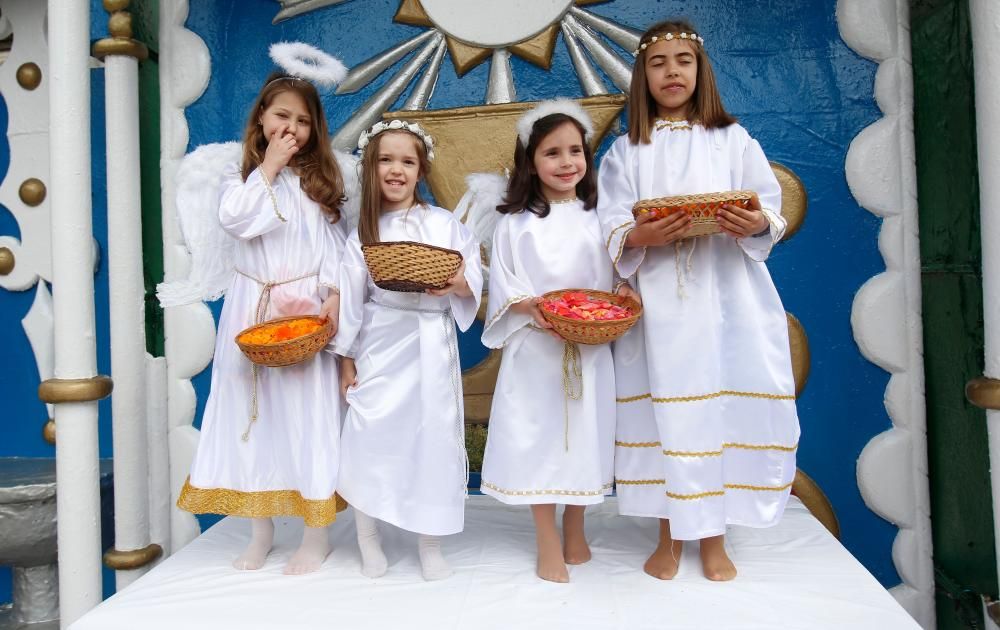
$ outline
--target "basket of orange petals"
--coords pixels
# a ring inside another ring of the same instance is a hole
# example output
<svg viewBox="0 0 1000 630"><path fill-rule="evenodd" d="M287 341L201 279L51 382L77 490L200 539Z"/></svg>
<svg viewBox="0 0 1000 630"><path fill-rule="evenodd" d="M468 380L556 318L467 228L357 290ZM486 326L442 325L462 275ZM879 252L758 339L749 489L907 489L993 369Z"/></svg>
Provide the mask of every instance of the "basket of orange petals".
<svg viewBox="0 0 1000 630"><path fill-rule="evenodd" d="M463 260L462 255L457 251L421 243L404 241L394 241L362 246L363 256L374 283L382 289L400 292L422 292L428 289L443 289L458 270Z"/></svg>
<svg viewBox="0 0 1000 630"><path fill-rule="evenodd" d="M642 306L634 299L609 292L585 289L565 289L545 293L539 306L544 318L552 325L555 332L568 341L589 345L594 345L615 341L634 325L642 314Z"/></svg>
<svg viewBox="0 0 1000 630"><path fill-rule="evenodd" d="M258 324L245 329L236 336L235 341L247 358L255 364L270 367L280 367L292 365L310 358L327 345L333 335L333 322L329 319L322 319L318 316L305 315L279 318Z"/></svg>
<svg viewBox="0 0 1000 630"><path fill-rule="evenodd" d="M633 207L633 214L637 219L640 215L649 214L655 219L664 217L675 212L687 212L691 217L691 226L687 236L691 237L708 235L719 233L721 229L716 219L716 213L723 205L733 205L743 208L749 208L751 200L756 195L753 191L740 190L711 193L673 196L639 201Z"/></svg>

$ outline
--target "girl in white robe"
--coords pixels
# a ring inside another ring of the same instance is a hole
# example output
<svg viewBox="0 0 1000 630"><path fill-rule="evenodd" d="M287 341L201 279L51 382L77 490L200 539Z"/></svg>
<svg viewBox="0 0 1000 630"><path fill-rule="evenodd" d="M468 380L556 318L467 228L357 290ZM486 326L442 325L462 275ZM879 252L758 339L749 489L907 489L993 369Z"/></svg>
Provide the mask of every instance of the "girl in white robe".
<svg viewBox="0 0 1000 630"><path fill-rule="evenodd" d="M583 528L585 506L601 502L612 490L615 405L614 373L610 345L571 345L554 334L538 310L539 297L549 291L576 288L612 291L615 279L612 261L606 252L596 211L596 175L588 141L592 133L591 119L574 101L562 99L539 104L519 121L514 170L494 235L490 265L489 304L482 342L490 348L504 348L493 400L480 490L507 504L531 504L536 527L538 552L537 573L542 579L565 583L569 578L566 564L579 564L591 559ZM562 543L559 538L555 517L555 504L564 504Z"/></svg>
<svg viewBox="0 0 1000 630"><path fill-rule="evenodd" d="M342 307L340 328L335 341L336 352L343 356L341 384L350 407L345 418L339 492L355 508L363 575L374 578L386 573L388 564L379 542L376 519L419 534L418 551L425 580L446 578L452 572L441 554L439 537L463 531L468 472L465 447L463 398L455 324L465 331L475 318L481 296L482 278L478 243L450 211L423 203L415 187L428 171L433 142L420 127L395 121L377 125L362 136L363 159L362 206L358 230L350 236L341 272ZM365 263L361 245L383 241L413 241L459 251L465 262L445 289L418 293L388 291L375 286Z"/></svg>
<svg viewBox="0 0 1000 630"><path fill-rule="evenodd" d="M335 520L341 403L335 385L339 380L336 356L326 350L299 364L280 368L254 367L233 341L239 332L251 325L279 317L318 313L337 322L339 269L346 236L339 220L343 183L327 141L326 121L314 86L300 79L272 75L259 95L249 117L244 143L242 164L232 164L223 174L217 215L223 229L237 241L235 252L236 269L223 305L217 333L210 392L202 421L201 435L189 476L180 494L177 506L192 512L241 516L253 519L250 546L233 564L240 569L260 569L273 541L273 516L299 516L306 525L302 544L285 568L286 574L316 571L330 551L326 527Z"/></svg>
<svg viewBox="0 0 1000 630"><path fill-rule="evenodd" d="M615 345L617 401L616 482L621 514L661 518L660 543L644 567L650 575L668 580L676 573L679 541L700 539L704 574L715 581L733 579L737 570L723 547L726 525L768 527L780 521L796 471L795 457L799 436L786 316L764 262L784 231L779 186L760 146L722 107L702 41L687 22L658 23L643 35L635 64L629 108L629 135L617 139L601 164L598 208L608 249L622 278L628 278L644 297L644 318ZM632 207L637 201L667 196L749 189L757 194L749 210L727 205L716 218L724 233L684 239L691 220L682 212L655 221L633 220Z"/></svg>

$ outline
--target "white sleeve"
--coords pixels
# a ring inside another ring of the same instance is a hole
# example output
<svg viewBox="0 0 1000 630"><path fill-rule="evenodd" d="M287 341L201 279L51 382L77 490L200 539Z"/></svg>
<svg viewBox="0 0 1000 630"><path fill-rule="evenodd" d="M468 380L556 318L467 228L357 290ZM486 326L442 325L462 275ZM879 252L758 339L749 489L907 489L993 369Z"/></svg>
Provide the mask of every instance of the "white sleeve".
<svg viewBox="0 0 1000 630"><path fill-rule="evenodd" d="M344 219L342 218L336 223L332 224L326 223L327 234L319 275L320 296L325 300L332 292L339 291L340 275L340 269L344 254L346 243L346 236L344 228Z"/></svg>
<svg viewBox="0 0 1000 630"><path fill-rule="evenodd" d="M354 358L358 350L357 343L363 321L364 307L367 297L368 270L364 260L358 235L356 230L347 241L339 275L339 287L341 294L338 330L333 341L335 353L344 356Z"/></svg>
<svg viewBox="0 0 1000 630"><path fill-rule="evenodd" d="M460 252L465 262L464 276L472 295L465 297L461 297L454 294L449 294L450 307L459 329L464 332L469 328L474 320L482 298L483 276L479 243L465 225L462 224L453 216L451 222L453 226L451 248Z"/></svg>
<svg viewBox="0 0 1000 630"><path fill-rule="evenodd" d="M505 215L499 222L494 233L489 283L487 315L481 342L489 348L502 348L513 334L533 320L530 315L511 312L509 308L516 303L536 296L529 285L516 276L511 238L509 231L510 215Z"/></svg>
<svg viewBox="0 0 1000 630"><path fill-rule="evenodd" d="M616 141L601 162L598 178L598 201L597 210L606 247L616 269L622 278L628 278L636 272L645 255L645 247L625 247L625 241L636 225L631 209L639 198L634 173L629 164L627 137Z"/></svg>
<svg viewBox="0 0 1000 630"><path fill-rule="evenodd" d="M224 176L220 189L219 210L219 221L225 231L233 237L242 240L248 240L274 230L286 222L286 218L281 214L274 190L259 168L250 173L246 181L242 181L241 174L238 169L227 172Z"/></svg>
<svg viewBox="0 0 1000 630"><path fill-rule="evenodd" d="M742 175L740 189L751 190L757 193L763 212L769 223L768 231L758 236L751 236L737 239L738 243L748 257L757 262L764 262L768 257L772 248L783 237L787 223L781 213L781 191L780 186L762 149L757 141L750 138L742 156Z"/></svg>

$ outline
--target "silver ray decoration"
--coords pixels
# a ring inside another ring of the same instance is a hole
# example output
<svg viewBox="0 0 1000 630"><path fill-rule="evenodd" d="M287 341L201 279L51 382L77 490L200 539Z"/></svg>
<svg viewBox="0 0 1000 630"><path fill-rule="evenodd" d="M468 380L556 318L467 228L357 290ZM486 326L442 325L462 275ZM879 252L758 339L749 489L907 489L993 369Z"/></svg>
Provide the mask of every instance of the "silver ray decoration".
<svg viewBox="0 0 1000 630"><path fill-rule="evenodd" d="M433 94L440 71L443 58L447 51L447 43L443 39L439 44L432 59L420 80L414 88L402 109L409 111L424 110Z"/></svg>
<svg viewBox="0 0 1000 630"><path fill-rule="evenodd" d="M272 24L276 24L283 21L299 15L325 7L334 5L349 1L350 0L278 0L282 7L272 20Z"/></svg>
<svg viewBox="0 0 1000 630"><path fill-rule="evenodd" d="M631 79L631 67L624 62L608 45L603 42L586 27L577 22L572 16L567 14L562 22L569 27L597 64L616 86L623 92L628 93Z"/></svg>
<svg viewBox="0 0 1000 630"><path fill-rule="evenodd" d="M606 87L596 71L590 63L571 29L566 23L562 23L561 28L565 42L582 88L586 96L591 96L608 94Z"/></svg>
<svg viewBox="0 0 1000 630"><path fill-rule="evenodd" d="M374 56L352 68L345 79L338 87L336 94L344 94L356 92L364 87L408 53L436 36L438 31L429 30L422 34Z"/></svg>
<svg viewBox="0 0 1000 630"><path fill-rule="evenodd" d="M377 121L386 110L392 105L423 66L437 50L445 36L435 31L430 31L433 35L433 39L380 89L361 105L338 131L331 142L333 147L349 152L355 149L360 134Z"/></svg>
<svg viewBox="0 0 1000 630"><path fill-rule="evenodd" d="M642 32L624 26L609 19L587 12L576 7L570 8L570 14L584 24L603 34L627 51L632 52L638 47Z"/></svg>
<svg viewBox="0 0 1000 630"><path fill-rule="evenodd" d="M505 48L493 50L486 97L486 104L510 103L516 100L516 92L510 62L510 52Z"/></svg>

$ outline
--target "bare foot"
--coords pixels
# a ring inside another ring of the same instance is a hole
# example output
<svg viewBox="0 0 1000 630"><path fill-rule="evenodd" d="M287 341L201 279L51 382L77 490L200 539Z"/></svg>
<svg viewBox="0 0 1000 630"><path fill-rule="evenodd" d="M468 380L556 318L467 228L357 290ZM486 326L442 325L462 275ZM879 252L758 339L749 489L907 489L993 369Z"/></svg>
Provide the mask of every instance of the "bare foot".
<svg viewBox="0 0 1000 630"><path fill-rule="evenodd" d="M657 547L647 560L643 568L648 575L661 580L671 580L676 576L683 547L683 542L673 540L670 533L669 520L661 519L660 524L659 540Z"/></svg>
<svg viewBox="0 0 1000 630"><path fill-rule="evenodd" d="M270 518L256 519L251 519L251 540L245 551L233 561L233 567L239 570L256 570L262 567L273 543L274 525Z"/></svg>
<svg viewBox="0 0 1000 630"><path fill-rule="evenodd" d="M566 564L575 565L583 564L591 559L592 555L585 536L584 527L584 520L585 506L567 505L564 510L563 519L563 556Z"/></svg>
<svg viewBox="0 0 1000 630"><path fill-rule="evenodd" d="M721 535L702 539L700 551L704 576L711 581L729 581L734 579L737 575L736 567L726 553L724 545L724 536Z"/></svg>
<svg viewBox="0 0 1000 630"><path fill-rule="evenodd" d="M566 566L559 534L555 524L555 504L542 504L540 505L532 505L532 512L535 522L538 553L536 572L539 578L552 582L563 583L569 582L569 574Z"/></svg>
<svg viewBox="0 0 1000 630"><path fill-rule="evenodd" d="M331 550L326 527L306 527L303 536L300 546L284 568L283 573L287 575L299 575L314 572L319 569Z"/></svg>

